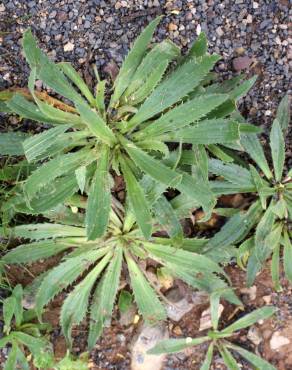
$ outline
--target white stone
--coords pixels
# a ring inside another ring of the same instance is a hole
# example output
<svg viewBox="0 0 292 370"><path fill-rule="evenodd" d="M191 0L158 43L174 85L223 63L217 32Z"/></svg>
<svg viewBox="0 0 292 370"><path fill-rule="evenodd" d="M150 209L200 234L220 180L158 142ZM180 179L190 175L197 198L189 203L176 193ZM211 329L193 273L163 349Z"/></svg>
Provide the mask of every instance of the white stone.
<svg viewBox="0 0 292 370"><path fill-rule="evenodd" d="M70 42L68 42L68 43L64 45L64 50L65 52L72 51L74 48L74 44Z"/></svg>
<svg viewBox="0 0 292 370"><path fill-rule="evenodd" d="M277 350L281 347L289 344L290 342L290 340L289 339L285 337L280 335L280 332L275 332L272 337L270 341L270 348L273 350Z"/></svg>
<svg viewBox="0 0 292 370"><path fill-rule="evenodd" d="M257 2L253 2L253 9L258 9L259 5Z"/></svg>

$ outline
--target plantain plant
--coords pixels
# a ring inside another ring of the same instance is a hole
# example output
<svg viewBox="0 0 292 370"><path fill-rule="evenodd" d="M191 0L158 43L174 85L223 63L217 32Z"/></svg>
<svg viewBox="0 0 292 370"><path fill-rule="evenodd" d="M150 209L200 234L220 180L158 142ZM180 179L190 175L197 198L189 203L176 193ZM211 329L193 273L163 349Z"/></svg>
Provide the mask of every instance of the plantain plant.
<svg viewBox="0 0 292 370"><path fill-rule="evenodd" d="M88 189L89 199L86 214L86 233L89 240L94 240L106 234L111 206L112 173L122 174L125 180L128 197L138 224L147 240L152 234L152 210L139 183L142 174L146 174L166 189L172 187L185 194L203 208L208 218L217 200L209 187L208 180L200 176L196 177L176 169L177 160L171 167L168 162L169 150L166 143L175 142L181 148L184 143L205 146L216 155L224 156L224 148L237 146L241 134L257 131L256 127L238 122L230 116L235 107L235 101L245 93L254 84L254 78L241 84L238 78L222 85L209 83L213 75L209 73L220 57L216 55L208 55L206 39L203 33L186 56L181 58L179 47L167 40L155 45L148 52L147 48L160 17L149 24L136 41L124 62L115 81L109 96L106 90L106 81L99 79L94 95L70 63L53 63L38 47L30 29L24 33L23 48L26 59L31 69L28 86L29 92L19 89L15 92L7 91L0 93L2 110L17 114L21 117L52 125L50 129L26 139L23 144L24 152L29 163L35 163L39 166L22 184L23 195L13 198L6 207L17 208L24 198L29 213L42 213L65 200L79 190ZM47 86L63 97L64 102L34 89L36 79L40 79Z"/></svg>
<svg viewBox="0 0 292 370"><path fill-rule="evenodd" d="M188 348L205 343L210 343L204 361L199 370L208 370L211 368L214 352L218 351L228 369L233 370L238 370L241 368L232 354L232 352L239 354L243 359L247 361L257 369L275 370L275 367L270 364L265 360L228 340L235 336L237 332L250 326L261 320L267 319L275 313L275 308L271 306L266 306L258 309L248 314L221 330L218 330L218 324L219 320L218 315L218 311L219 299L213 296L213 303L211 302L211 318L213 329L209 331L204 337L163 340L147 352L150 354L157 355L165 353L173 353L180 352Z"/></svg>
<svg viewBox="0 0 292 370"><path fill-rule="evenodd" d="M1 260L2 264L16 264L29 263L63 253L63 258L57 266L35 279L36 297L35 309L40 318L43 309L55 296L79 279L77 284L66 298L62 307L60 319L64 334L70 348L72 343L71 334L72 326L80 323L86 316L88 304L90 308L90 324L88 339L89 348L92 348L101 334L105 323L110 320L119 288L119 282L123 270L127 268L130 279L130 285L139 310L145 321L151 324L166 318L165 306L161 303L164 299L160 292L155 290L143 266L143 260L150 258L165 267L170 274L181 279L193 287L210 292L226 288L222 295L226 299L236 304L241 303L226 282L228 278L224 272L213 259L220 262L224 253L220 256L204 255L179 248L171 245L171 239L153 237L147 242L137 225L133 214L129 209L125 209L117 200L113 201L107 232L103 237L93 241L87 239L84 223L84 213L76 211L75 207L84 208L88 205L76 195L71 201L70 207L63 205L45 215L51 218L55 223L20 225L10 229L1 229L1 235L10 239L16 238L29 239L30 243L21 245L9 251ZM198 239L186 239L182 238L181 243L187 249L198 248L206 241Z"/></svg>
<svg viewBox="0 0 292 370"><path fill-rule="evenodd" d="M206 247L208 249L235 243L241 243L238 250L238 262L242 267L247 260L247 282L249 286L253 283L256 275L261 269L265 261L272 255L272 261L271 268L275 289L280 290L279 267L281 252L283 246L283 263L286 276L292 283L292 273L291 264L292 258L291 229L292 207L292 172L290 168L284 176L285 150L284 134L288 131L289 119L289 101L287 95L281 103L271 129L270 136L270 146L273 169L269 167L263 148L258 138L252 135L242 137L241 142L244 149L255 163L256 167L251 164L247 166L243 161L243 165L232 163L225 163L217 159L209 159L209 171L222 179L213 182L211 186L214 192L222 194L249 193L255 193L254 201L246 212L237 212L209 242Z"/></svg>
<svg viewBox="0 0 292 370"><path fill-rule="evenodd" d="M25 352L25 348L27 348L31 354L34 366L40 369L51 368L54 362L52 347L50 343L44 335L49 328L49 324L38 324L33 321L36 317L36 313L32 310L23 310L22 306L23 292L21 285L17 285L13 290L11 295L3 301L4 336L0 340L0 349L10 344L11 347L4 368L6 370L14 370L19 368L27 370L30 368Z"/></svg>

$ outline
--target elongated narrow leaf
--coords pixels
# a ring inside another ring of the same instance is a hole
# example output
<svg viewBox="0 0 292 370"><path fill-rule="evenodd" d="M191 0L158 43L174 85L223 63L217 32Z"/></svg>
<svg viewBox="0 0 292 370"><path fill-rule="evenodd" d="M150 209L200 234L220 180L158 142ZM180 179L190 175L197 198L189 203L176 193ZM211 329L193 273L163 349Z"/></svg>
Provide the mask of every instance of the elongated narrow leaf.
<svg viewBox="0 0 292 370"><path fill-rule="evenodd" d="M17 355L18 347L16 343L13 343L8 355L7 359L3 368L3 370L12 370L17 369Z"/></svg>
<svg viewBox="0 0 292 370"><path fill-rule="evenodd" d="M26 98L19 94L15 94L6 104L14 113L18 114L21 118L25 118L40 122L47 123L58 124L57 120L53 120L41 112L39 108L35 103L29 102Z"/></svg>
<svg viewBox="0 0 292 370"><path fill-rule="evenodd" d="M277 111L276 119L277 119L284 133L288 130L289 123L290 119L290 109L289 100L289 96L288 94L284 96L279 105Z"/></svg>
<svg viewBox="0 0 292 370"><path fill-rule="evenodd" d="M47 258L71 247L70 243L62 243L62 241L40 241L32 243L21 245L8 252L2 259L3 262L8 264L23 263L30 263L38 260L43 258Z"/></svg>
<svg viewBox="0 0 292 370"><path fill-rule="evenodd" d="M225 346L221 346L219 347L218 348L220 353L222 357L225 364L229 370L240 370L240 368L237 363L235 359Z"/></svg>
<svg viewBox="0 0 292 370"><path fill-rule="evenodd" d="M254 188L253 180L251 175L249 171L245 168L233 163L225 163L219 160L210 158L209 161L209 171L214 174L224 177L224 179L233 183L247 187Z"/></svg>
<svg viewBox="0 0 292 370"><path fill-rule="evenodd" d="M73 83L81 92L86 98L90 104L90 105L94 106L95 104L95 99L88 87L82 78L79 74L70 63L66 62L63 62L58 64L58 65L64 73Z"/></svg>
<svg viewBox="0 0 292 370"><path fill-rule="evenodd" d="M205 359L201 367L200 366L200 370L209 370L212 362L214 349L214 345L212 342L209 346Z"/></svg>
<svg viewBox="0 0 292 370"><path fill-rule="evenodd" d="M140 103L145 100L150 93L151 93L161 80L163 77L165 72L166 72L168 65L168 61L163 61L165 62L160 63L156 68L152 70L149 76L146 80L144 84L132 94L129 98L131 105L136 105Z"/></svg>
<svg viewBox="0 0 292 370"><path fill-rule="evenodd" d="M221 333L228 334L230 334L234 332L250 326L254 324L258 321L267 319L275 313L277 309L275 307L271 306L266 306L258 309L246 315L227 327L222 330Z"/></svg>
<svg viewBox="0 0 292 370"><path fill-rule="evenodd" d="M162 17L158 17L150 23L140 35L136 40L132 48L124 61L117 77L115 81L114 92L112 96L110 105L114 106L128 86L133 77L133 76L145 53L146 53L147 47L150 42L156 27L160 21Z"/></svg>
<svg viewBox="0 0 292 370"><path fill-rule="evenodd" d="M131 143L127 143L125 148L129 155L137 166L147 174L157 181L166 185L167 186L176 188L180 191L196 201L203 206L207 213L215 206L215 198L205 183L203 188L200 182L196 182L191 176L185 173L181 174L169 168L157 160L151 157L147 154L136 147Z"/></svg>
<svg viewBox="0 0 292 370"><path fill-rule="evenodd" d="M4 237L8 237L10 238L15 237L24 238L32 240L37 240L54 238L63 237L74 237L72 236L81 237L85 237L85 232L84 228L81 228L73 226L59 224L47 223L43 223L41 224L37 224L19 225L13 228L9 229L4 228L0 227L0 235Z"/></svg>
<svg viewBox="0 0 292 370"><path fill-rule="evenodd" d="M87 208L85 221L86 223L86 229L88 240L93 240L102 236L105 232L108 224L110 211L111 207L111 195L109 171L109 147L105 145L101 150L100 158L99 158L96 171L92 181L88 196Z"/></svg>
<svg viewBox="0 0 292 370"><path fill-rule="evenodd" d="M251 88L252 88L256 81L258 76L256 76L258 75L254 76L248 80L244 81L244 82L239 84L236 88L231 91L229 95L231 99L236 100L237 100L246 95Z"/></svg>
<svg viewBox="0 0 292 370"><path fill-rule="evenodd" d="M195 98L169 111L163 115L158 119L153 121L150 125L146 126L146 128L141 130L138 134L144 137L153 136L159 135L169 131L172 132L198 120L203 117L213 109L220 104L226 100L228 96L223 94L217 94L211 95L202 96Z"/></svg>
<svg viewBox="0 0 292 370"><path fill-rule="evenodd" d="M198 254L189 252L181 249L177 249L166 245L159 245L147 242L144 245L147 250L154 259L159 260L163 265L165 262L169 262L177 266L177 269L182 268L189 269L192 271L194 271L211 274L213 272L220 274L226 275L222 269L214 262L205 256Z"/></svg>
<svg viewBox="0 0 292 370"><path fill-rule="evenodd" d="M112 253L109 252L88 274L74 289L68 296L65 300L62 306L60 318L61 326L69 348L73 347L72 346L72 341L71 334L72 326L80 323L86 315L87 309L90 293L95 282L98 277L108 263L112 256Z"/></svg>
<svg viewBox="0 0 292 370"><path fill-rule="evenodd" d="M280 277L280 244L278 244L273 250L272 260L271 265L271 274L274 287L277 292L280 292L281 290ZM291 265L291 261L289 261L290 266ZM285 266L284 269L285 271Z"/></svg>
<svg viewBox="0 0 292 370"><path fill-rule="evenodd" d="M282 244L284 245L284 260L283 262L284 266L284 270L287 278L291 283L292 281L292 246L290 238L289 240L288 232L285 232L283 238Z"/></svg>
<svg viewBox="0 0 292 370"><path fill-rule="evenodd" d="M271 172L264 153L263 148L259 140L255 134L251 134L249 135L242 135L241 138L241 143L243 146L245 150L256 163L260 168L268 179L274 178Z"/></svg>
<svg viewBox="0 0 292 370"><path fill-rule="evenodd" d="M270 144L272 156L274 171L276 181L280 181L282 176L285 159L285 143L282 130L278 120L276 118L273 123L270 135Z"/></svg>
<svg viewBox="0 0 292 370"><path fill-rule="evenodd" d="M111 318L112 313L119 285L121 271L122 265L123 251L120 246L115 247L114 255L101 281L98 285L94 294L92 302L90 320L90 326L88 338L88 345L89 349L93 348L98 338L101 334L103 329L104 323Z"/></svg>
<svg viewBox="0 0 292 370"><path fill-rule="evenodd" d="M46 186L56 178L64 175L75 170L76 169L81 166L90 164L94 159L94 157L91 150L86 149L73 153L62 155L56 158L51 160L40 167L29 176L24 186L24 190L29 199L33 199L41 189Z"/></svg>
<svg viewBox="0 0 292 370"><path fill-rule="evenodd" d="M165 110L167 108L180 100L184 97L199 84L219 58L215 55L211 56L205 56L198 62L192 60L179 67L165 80L158 86L140 108L139 110L130 121L128 128L132 129L137 125L142 122Z"/></svg>
<svg viewBox="0 0 292 370"><path fill-rule="evenodd" d="M191 58L195 57L196 58L201 57L205 55L207 51L208 43L206 35L204 32L201 32L193 44L189 51L187 55L187 58Z"/></svg>
<svg viewBox="0 0 292 370"><path fill-rule="evenodd" d="M18 197L22 202L15 205L15 209L19 212L30 214L40 214L51 210L59 204L60 204L73 195L78 189L78 188L75 176L71 174L54 180L45 187L38 195L31 199L29 203L29 207L23 202L23 198L22 194ZM9 205L9 200L5 205L5 210Z"/></svg>
<svg viewBox="0 0 292 370"><path fill-rule="evenodd" d="M26 139L23 143L24 152L27 159L30 162L37 158L52 145L59 135L64 133L71 125L61 125L56 127Z"/></svg>
<svg viewBox="0 0 292 370"><path fill-rule="evenodd" d="M109 250L109 248L103 248L83 253L78 256L67 259L67 260L51 270L45 277L42 282L36 296L36 310L40 316L42 310L45 305L51 300L61 291L63 290L69 285L76 280L78 276L91 266L94 262L103 257Z"/></svg>
<svg viewBox="0 0 292 370"><path fill-rule="evenodd" d="M68 81L65 76L61 71L59 67L52 62L37 46L36 41L33 36L30 30L28 30L24 33L23 42L23 47L26 59L32 69L36 67L36 73L38 78L42 80L45 84L53 89L61 95L74 102L82 102L83 100L79 94L74 90L72 86Z"/></svg>
<svg viewBox="0 0 292 370"><path fill-rule="evenodd" d="M99 139L105 143L109 145L111 145L116 142L116 140L115 136L112 131L106 124L99 114L96 112L90 109L90 107L86 104L77 104L76 106L81 116L82 121L86 124L91 132Z"/></svg>
<svg viewBox="0 0 292 370"><path fill-rule="evenodd" d="M126 161L122 160L121 164L126 184L127 194L134 214L137 220L137 222L146 239L150 238L152 231L152 218L149 206L144 192L131 170L129 166L127 165Z"/></svg>
<svg viewBox="0 0 292 370"><path fill-rule="evenodd" d="M126 255L127 265L130 276L131 282L131 286L133 290L134 296L140 313L143 317L146 322L150 324L158 323L158 321L166 319L166 312L164 307L158 298L155 292L133 259L127 253Z"/></svg>
<svg viewBox="0 0 292 370"><path fill-rule="evenodd" d="M215 119L215 121L211 120L208 124L203 123L195 124L194 126L181 129L173 133L165 134L167 135L162 136L165 141L178 142L181 140L183 143L198 144L204 144L208 145L210 144L225 143L234 141L239 139L239 124L236 122L222 120L219 125Z"/></svg>
<svg viewBox="0 0 292 370"><path fill-rule="evenodd" d="M183 351L184 349L198 345L210 340L210 338L206 336L205 337L193 338L187 337L189 338L175 339L163 340L159 342L156 346L147 351L147 353L153 355L157 355L167 353L174 353Z"/></svg>
<svg viewBox="0 0 292 370"><path fill-rule="evenodd" d="M146 83L149 76L160 64L165 62L169 63L173 59L179 56L181 50L174 43L169 40L165 40L160 43L156 44L143 59L141 63L138 67L132 79L130 84L126 90L124 94L125 97L129 96L137 90L142 87L142 85ZM130 101L131 103L131 96Z"/></svg>
<svg viewBox="0 0 292 370"><path fill-rule="evenodd" d="M254 354L248 351L243 348L227 342L226 347L227 347L237 352L246 360L258 369L272 370L276 370L276 368L265 360Z"/></svg>
<svg viewBox="0 0 292 370"><path fill-rule="evenodd" d="M205 247L205 249L219 248L230 245L243 239L248 233L251 229L258 221L262 213L260 202L255 202L245 214L238 213L231 217L221 229L220 231L216 233L214 237L209 240Z"/></svg>
<svg viewBox="0 0 292 370"><path fill-rule="evenodd" d="M8 132L6 133L0 133L0 154L3 155L15 155L19 156L24 154L24 151L22 145L25 140L28 136L27 134L20 132Z"/></svg>
<svg viewBox="0 0 292 370"><path fill-rule="evenodd" d="M11 297L6 298L3 303L3 312L4 328L4 332L9 333L10 329L11 321L14 314L17 302L14 296L9 296Z"/></svg>
<svg viewBox="0 0 292 370"><path fill-rule="evenodd" d="M161 196L152 206L157 220L162 227L168 234L170 238L174 238L180 241L183 237L183 232L182 227L178 218L174 210L171 205L165 197Z"/></svg>

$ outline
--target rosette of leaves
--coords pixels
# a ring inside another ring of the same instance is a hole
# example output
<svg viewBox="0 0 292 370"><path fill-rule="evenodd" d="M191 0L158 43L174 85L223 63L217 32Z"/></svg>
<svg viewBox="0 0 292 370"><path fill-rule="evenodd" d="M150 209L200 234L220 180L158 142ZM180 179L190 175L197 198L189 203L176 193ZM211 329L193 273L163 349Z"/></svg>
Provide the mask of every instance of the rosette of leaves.
<svg viewBox="0 0 292 370"><path fill-rule="evenodd" d="M17 285L13 290L11 295L3 301L4 336L0 340L0 349L8 345L12 346L9 351L8 357L4 367L5 370L11 370L20 369L29 370L30 366L25 352L25 348L29 351L33 359L34 366L41 369L51 368L54 363L52 347L49 341L45 338L44 334L49 328L49 324L43 324L35 323L36 315L35 311L31 310L23 310L22 302L23 296L23 290L21 285Z"/></svg>
<svg viewBox="0 0 292 370"><path fill-rule="evenodd" d="M211 319L213 328L204 337L175 339L164 340L160 342L154 347L147 352L150 354L157 355L165 353L174 353L179 352L191 347L205 343L210 343L204 361L199 370L207 370L211 369L214 353L218 351L228 369L237 370L241 368L232 353L239 355L257 369L277 370L265 360L240 346L233 343L232 338L238 333L235 333L250 326L261 320L265 320L274 314L276 310L273 306L266 306L258 309L248 314L221 330L218 330L218 321L219 323L218 312L219 300L218 296L213 296L211 303Z"/></svg>
<svg viewBox="0 0 292 370"><path fill-rule="evenodd" d="M34 286L36 300L34 305L39 318L45 306L59 293L74 284L72 292L68 294L62 307L60 319L64 334L70 348L72 343L71 334L72 326L79 324L86 316L89 305L90 318L88 342L89 348L93 347L101 334L105 323L110 320L119 288L120 279L122 272L129 274L130 286L139 311L147 323L153 324L166 318L166 312L163 302L163 296L155 288L149 280L143 263L148 257L165 267L170 274L181 279L193 287L210 292L226 288L222 295L226 299L236 304L241 303L228 285L228 278L217 262L225 258L221 250L219 256L200 254L200 247L207 241L199 239L185 239L181 237L180 241L182 248L172 247L172 239L153 237L147 241L140 230L130 209L126 211L118 201L113 200L107 232L103 237L93 240L88 240L86 234L84 213L75 211L87 206L83 199L75 195L69 206L61 205L47 213L46 217L51 218L55 223L20 225L9 230L1 229L1 236L11 239L16 238L26 239L31 241L8 251L1 261L2 265L11 264L25 264L56 255L64 255L57 266L36 278Z"/></svg>
<svg viewBox="0 0 292 370"><path fill-rule="evenodd" d="M207 44L204 35L199 38L186 57L182 58L178 47L168 40L147 49L160 18L151 22L137 39L125 60L114 83L109 103L107 101L106 80L99 80L94 95L70 63L55 64L38 48L30 30L24 33L23 48L26 59L31 69L28 94L20 90L16 93L2 92L2 103L6 110L25 118L52 125L49 129L24 141L23 147L28 162L38 164L39 168L32 173L23 184L23 191L27 206L34 213L47 210L66 199L79 189L83 191L86 186L90 187L86 221L87 236L90 241L100 237L106 232L110 211L111 174L115 172L124 176L129 199L138 224L146 238L150 237L152 229L151 210L138 181L142 174L146 174L166 188L172 187L194 199L209 216L216 201L206 179L196 178L167 165L165 161L169 155L168 142L195 144L207 145L210 150L216 151L216 144L233 145L239 140L241 132L255 131L255 127L239 123L228 116L235 106L235 100L252 86L254 78L241 85L237 79L230 84L208 86L210 71L218 59L217 55L206 55ZM42 80L43 84L62 96L67 102L60 101L34 89L36 79ZM44 191L48 194L48 203L43 202ZM18 207L14 198L13 207Z"/></svg>
<svg viewBox="0 0 292 370"><path fill-rule="evenodd" d="M269 144L273 167L270 168L260 141L255 135L243 136L241 140L242 145L255 164L247 166L244 162L238 163L225 163L216 159L210 159L208 165L209 171L223 179L212 182L212 188L215 193L220 194L253 193L256 197L246 212L236 212L216 235L206 245L207 249L241 242L238 252L238 261L241 266L247 261L247 280L249 287L253 283L256 275L261 269L265 261L272 255L271 271L274 284L277 290L280 289L279 274L279 266L281 255L283 256L283 266L287 278L292 283L292 257L291 230L292 208L292 172L290 168L284 175L285 151L285 134L288 130L289 120L289 106L288 95L282 101L278 109L276 118L273 122L270 134Z"/></svg>

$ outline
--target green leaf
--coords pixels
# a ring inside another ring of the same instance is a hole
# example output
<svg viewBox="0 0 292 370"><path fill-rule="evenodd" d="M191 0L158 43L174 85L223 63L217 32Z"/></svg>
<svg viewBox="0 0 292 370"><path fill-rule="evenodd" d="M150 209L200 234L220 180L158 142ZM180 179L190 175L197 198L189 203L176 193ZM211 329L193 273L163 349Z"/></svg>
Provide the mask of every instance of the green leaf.
<svg viewBox="0 0 292 370"><path fill-rule="evenodd" d="M187 55L187 58L193 58L193 57L197 58L202 57L206 54L208 45L207 37L205 33L203 32L201 32L191 47Z"/></svg>
<svg viewBox="0 0 292 370"><path fill-rule="evenodd" d="M2 261L7 264L24 263L30 263L37 260L55 255L71 247L69 243L62 242L62 240L58 240L54 241L40 241L32 243L21 245L15 248L10 251L3 257L2 256Z"/></svg>
<svg viewBox="0 0 292 370"><path fill-rule="evenodd" d="M282 290L280 282L280 244L278 244L273 250L272 260L271 265L271 274L273 283L276 291L279 292Z"/></svg>
<svg viewBox="0 0 292 370"><path fill-rule="evenodd" d="M262 207L265 211L266 208L266 204L267 198L263 193L263 188L264 188L266 184L265 183L257 171L254 166L250 165L250 173L252 177L254 184L256 187L258 194L259 195Z"/></svg>
<svg viewBox="0 0 292 370"><path fill-rule="evenodd" d="M159 64L156 68L152 70L148 78L146 79L144 84L132 94L129 98L130 101L133 106L138 104L145 100L147 97L154 89L158 84L163 77L166 70L168 66L168 61L164 61Z"/></svg>
<svg viewBox="0 0 292 370"><path fill-rule="evenodd" d="M270 135L270 144L272 156L274 171L275 179L278 183L281 179L282 175L284 166L285 158L285 143L282 130L278 120L276 118L273 123Z"/></svg>
<svg viewBox="0 0 292 370"><path fill-rule="evenodd" d="M98 250L96 250L85 252L75 257L69 258L67 260L51 270L45 277L42 282L36 296L36 310L40 316L42 310L45 305L51 300L61 291L76 280L78 276L91 266L94 262L105 255L109 250L109 248L101 248Z"/></svg>
<svg viewBox="0 0 292 370"><path fill-rule="evenodd" d="M256 163L260 168L268 179L272 179L273 177L268 164L264 153L263 148L259 140L255 134L251 134L249 135L241 135L241 143L243 146L245 150Z"/></svg>
<svg viewBox="0 0 292 370"><path fill-rule="evenodd" d="M95 159L91 150L81 150L76 152L63 155L60 156L51 160L40 167L29 176L24 185L24 190L28 198L31 199L35 197L39 191L40 191L58 177L66 174L73 171L79 167L83 165L88 165Z"/></svg>
<svg viewBox="0 0 292 370"><path fill-rule="evenodd" d="M101 281L98 285L94 294L92 302L90 320L90 326L88 338L88 345L89 349L93 348L98 338L101 334L105 323L111 319L114 304L119 286L120 277L122 265L123 254L123 250L120 246L116 246L112 259Z"/></svg>
<svg viewBox="0 0 292 370"><path fill-rule="evenodd" d="M75 171L76 180L78 184L79 189L82 195L83 193L85 188L86 180L86 166L82 166L78 168Z"/></svg>
<svg viewBox="0 0 292 370"><path fill-rule="evenodd" d="M279 105L277 111L276 118L278 121L284 133L288 130L289 123L290 119L290 111L289 100L289 96L288 94L284 96Z"/></svg>
<svg viewBox="0 0 292 370"><path fill-rule="evenodd" d="M262 213L262 210L259 202L255 202L249 209L246 213L237 213L230 218L221 229L221 230L214 235L214 237L209 240L205 247L205 250L216 248L221 248L224 246L232 245L233 243L241 241L248 233L251 229L258 221L259 218Z"/></svg>
<svg viewBox="0 0 292 370"><path fill-rule="evenodd" d="M223 176L225 180L235 184L240 185L254 189L253 179L249 171L245 168L233 163L225 163L221 161L216 159L210 158L209 161L209 171L214 174L218 176Z"/></svg>
<svg viewBox="0 0 292 370"><path fill-rule="evenodd" d="M201 367L200 366L200 370L209 370L212 362L214 349L214 345L212 342L209 346L206 356L206 357Z"/></svg>
<svg viewBox="0 0 292 370"><path fill-rule="evenodd" d="M173 133L169 133L163 136L162 137L164 141L177 142L182 141L183 143L198 144L203 144L207 145L212 144L232 142L239 139L239 124L235 122L223 120L222 119L220 123L215 120L210 120L208 124L203 121L191 127L184 128L177 131Z"/></svg>
<svg viewBox="0 0 292 370"><path fill-rule="evenodd" d="M239 84L236 88L231 91L229 95L231 100L238 100L242 97L246 95L251 88L252 88L256 81L258 76L256 75L254 76L248 80L244 81L244 82Z"/></svg>
<svg viewBox="0 0 292 370"><path fill-rule="evenodd" d="M3 312L4 328L4 332L8 333L9 335L10 329L11 321L14 314L16 305L17 303L15 297L12 295L4 300L3 305Z"/></svg>
<svg viewBox="0 0 292 370"><path fill-rule="evenodd" d="M169 187L173 187L186 194L191 198L196 200L200 204L202 205L207 213L212 209L215 203L215 200L212 193L206 186L202 189L201 183L196 181L189 175L185 173L181 174L169 168L157 160L151 157L147 154L136 147L131 143L126 143L125 148L131 158L136 165L147 174L157 181L164 184Z"/></svg>
<svg viewBox="0 0 292 370"><path fill-rule="evenodd" d="M222 357L225 364L228 368L230 370L240 370L240 368L237 363L235 359L232 355L228 350L226 347L222 346L218 346L219 351Z"/></svg>
<svg viewBox="0 0 292 370"><path fill-rule="evenodd" d="M67 77L72 81L74 85L76 85L81 92L86 98L90 104L91 106L95 106L95 99L88 87L82 78L79 74L73 67L71 63L65 62L61 62L63 63L58 63L58 65Z"/></svg>
<svg viewBox="0 0 292 370"><path fill-rule="evenodd" d="M5 133L1 133L0 136L0 154L3 155L8 155L10 156L15 155L19 156L20 155L24 155L24 151L22 145L24 141L28 136L27 134L20 132L7 132Z"/></svg>
<svg viewBox="0 0 292 370"><path fill-rule="evenodd" d="M119 296L118 302L118 306L121 313L123 313L127 312L130 307L132 303L132 294L129 292L125 290L122 290Z"/></svg>
<svg viewBox="0 0 292 370"><path fill-rule="evenodd" d="M268 318L273 315L276 311L277 310L275 307L271 306L265 306L258 309L257 309L241 318L232 324L228 326L221 331L220 332L220 333L225 334L232 334L232 333L242 329L250 326L254 324L260 320L264 320Z"/></svg>
<svg viewBox="0 0 292 370"><path fill-rule="evenodd" d="M61 326L69 348L73 347L72 346L71 330L73 325L78 325L82 321L85 316L87 311L87 307L90 293L95 282L98 277L110 260L113 254L109 252L103 258L87 275L74 289L67 297L64 302L62 306L60 318Z"/></svg>
<svg viewBox="0 0 292 370"><path fill-rule="evenodd" d="M142 105L134 116L129 122L128 129L132 129L142 122L165 110L167 108L180 100L184 97L199 84L219 58L215 55L211 56L205 56L198 62L192 60L184 64L179 67L153 91L149 97Z"/></svg>
<svg viewBox="0 0 292 370"><path fill-rule="evenodd" d="M129 100L131 105L132 98L131 96L134 92L134 98L135 96L135 91L139 90L147 81L152 72L158 68L162 63L168 65L169 62L180 55L180 49L174 43L169 40L165 40L160 43L156 44L148 53L143 59L141 63L138 67L132 79L130 84L127 88L124 94L125 100ZM126 98L129 97L129 99Z"/></svg>
<svg viewBox="0 0 292 370"><path fill-rule="evenodd" d="M106 230L108 224L110 211L111 207L111 195L109 171L109 147L105 145L101 149L100 157L98 162L96 171L91 184L88 196L87 208L85 221L86 225L86 229L88 240L92 240L99 238L103 236Z"/></svg>
<svg viewBox="0 0 292 370"><path fill-rule="evenodd" d="M183 237L183 231L179 220L174 210L168 200L162 195L152 206L153 211L158 222L161 226L168 234L170 238L174 238L180 241Z"/></svg>
<svg viewBox="0 0 292 370"><path fill-rule="evenodd" d="M261 219L256 229L255 236L255 253L257 258L259 262L264 262L269 255L269 253L273 247L273 246L266 242L266 238L270 233L273 227L275 220L275 215L272 211L272 201Z"/></svg>
<svg viewBox="0 0 292 370"><path fill-rule="evenodd" d="M292 281L292 246L291 241L289 238L288 232L285 232L282 241L283 246L284 244L284 249L283 258L284 270L287 278L291 283Z"/></svg>
<svg viewBox="0 0 292 370"><path fill-rule="evenodd" d="M160 21L162 17L158 17L150 23L144 30L136 40L134 44L129 53L124 61L117 77L115 81L114 88L114 92L111 98L110 106L114 106L120 98L123 93L129 85L137 68L141 62L144 55L146 53L147 47L150 42L156 27Z"/></svg>
<svg viewBox="0 0 292 370"><path fill-rule="evenodd" d="M96 87L96 91L95 104L100 114L103 116L105 111L105 96L106 80L102 80L104 81L99 81Z"/></svg>
<svg viewBox="0 0 292 370"><path fill-rule="evenodd" d="M24 33L23 40L23 48L26 59L29 64L31 69L36 68L36 73L37 77L43 81L46 85L50 87L54 90L59 94L74 102L82 102L83 100L79 94L74 90L58 66L53 63L37 46L36 42L32 34L30 28Z"/></svg>
<svg viewBox="0 0 292 370"><path fill-rule="evenodd" d="M133 258L131 258L129 254L125 254L132 287L135 299L140 313L143 317L146 322L147 323L152 325L158 322L158 321L166 319L166 312L164 307L158 298L155 292L135 262Z"/></svg>
<svg viewBox="0 0 292 370"><path fill-rule="evenodd" d="M8 355L7 359L3 368L3 370L13 370L17 369L17 356L18 348L16 343L13 343Z"/></svg>
<svg viewBox="0 0 292 370"><path fill-rule="evenodd" d="M142 189L130 168L126 162L122 157L121 160L121 164L126 184L127 194L134 214L137 220L137 222L145 238L148 239L150 238L152 231L152 218L149 205L146 198L145 194Z"/></svg>
<svg viewBox="0 0 292 370"><path fill-rule="evenodd" d="M214 262L205 256L200 254L192 253L184 250L171 247L167 245L162 245L145 242L144 245L145 248L153 259L157 260L164 265L168 262L176 266L176 270L179 270L179 268L190 269L194 274L194 271L209 274L215 273L221 274L228 278L222 269Z"/></svg>
<svg viewBox="0 0 292 370"><path fill-rule="evenodd" d="M272 208L273 213L281 219L284 219L286 216L287 208L287 204L285 200L286 199L280 198Z"/></svg>
<svg viewBox="0 0 292 370"><path fill-rule="evenodd" d="M147 351L148 354L153 355L157 355L167 353L173 353L180 352L187 348L194 346L199 345L210 340L210 338L206 336L205 337L193 338L195 339L188 337L189 338L175 339L168 339L160 341L156 346Z"/></svg>
<svg viewBox="0 0 292 370"><path fill-rule="evenodd" d="M24 152L27 159L30 162L36 159L49 148L54 144L55 140L69 128L70 128L70 125L61 125L50 129L41 133L28 138L23 143Z"/></svg>
<svg viewBox="0 0 292 370"><path fill-rule="evenodd" d="M6 228L0 227L0 235L4 237L11 238L16 238L16 237L29 239L34 240L46 239L62 237L62 238L69 237L85 237L85 232L84 228L81 228L73 226L68 226L60 224L46 223L41 224L37 224L19 225L13 228L7 230Z"/></svg>
<svg viewBox="0 0 292 370"><path fill-rule="evenodd" d="M227 347L237 352L243 357L250 363L258 369L272 370L276 370L276 368L263 359L262 359L258 356L246 350L245 349L230 343L227 343L226 346Z"/></svg>
<svg viewBox="0 0 292 370"><path fill-rule="evenodd" d="M89 129L92 133L94 135L99 139L105 143L111 146L116 143L116 139L114 134L111 129L107 126L105 121L101 117L98 113L91 109L87 104L83 103L84 104L76 104L76 107L81 116L82 122L86 124Z"/></svg>
<svg viewBox="0 0 292 370"><path fill-rule="evenodd" d="M170 110L163 115L158 119L149 124L136 135L137 138L143 137L156 136L165 133L169 131L172 132L178 129L180 129L198 120L203 117L221 103L227 99L227 95L220 94L215 95L206 95L195 98Z"/></svg>

